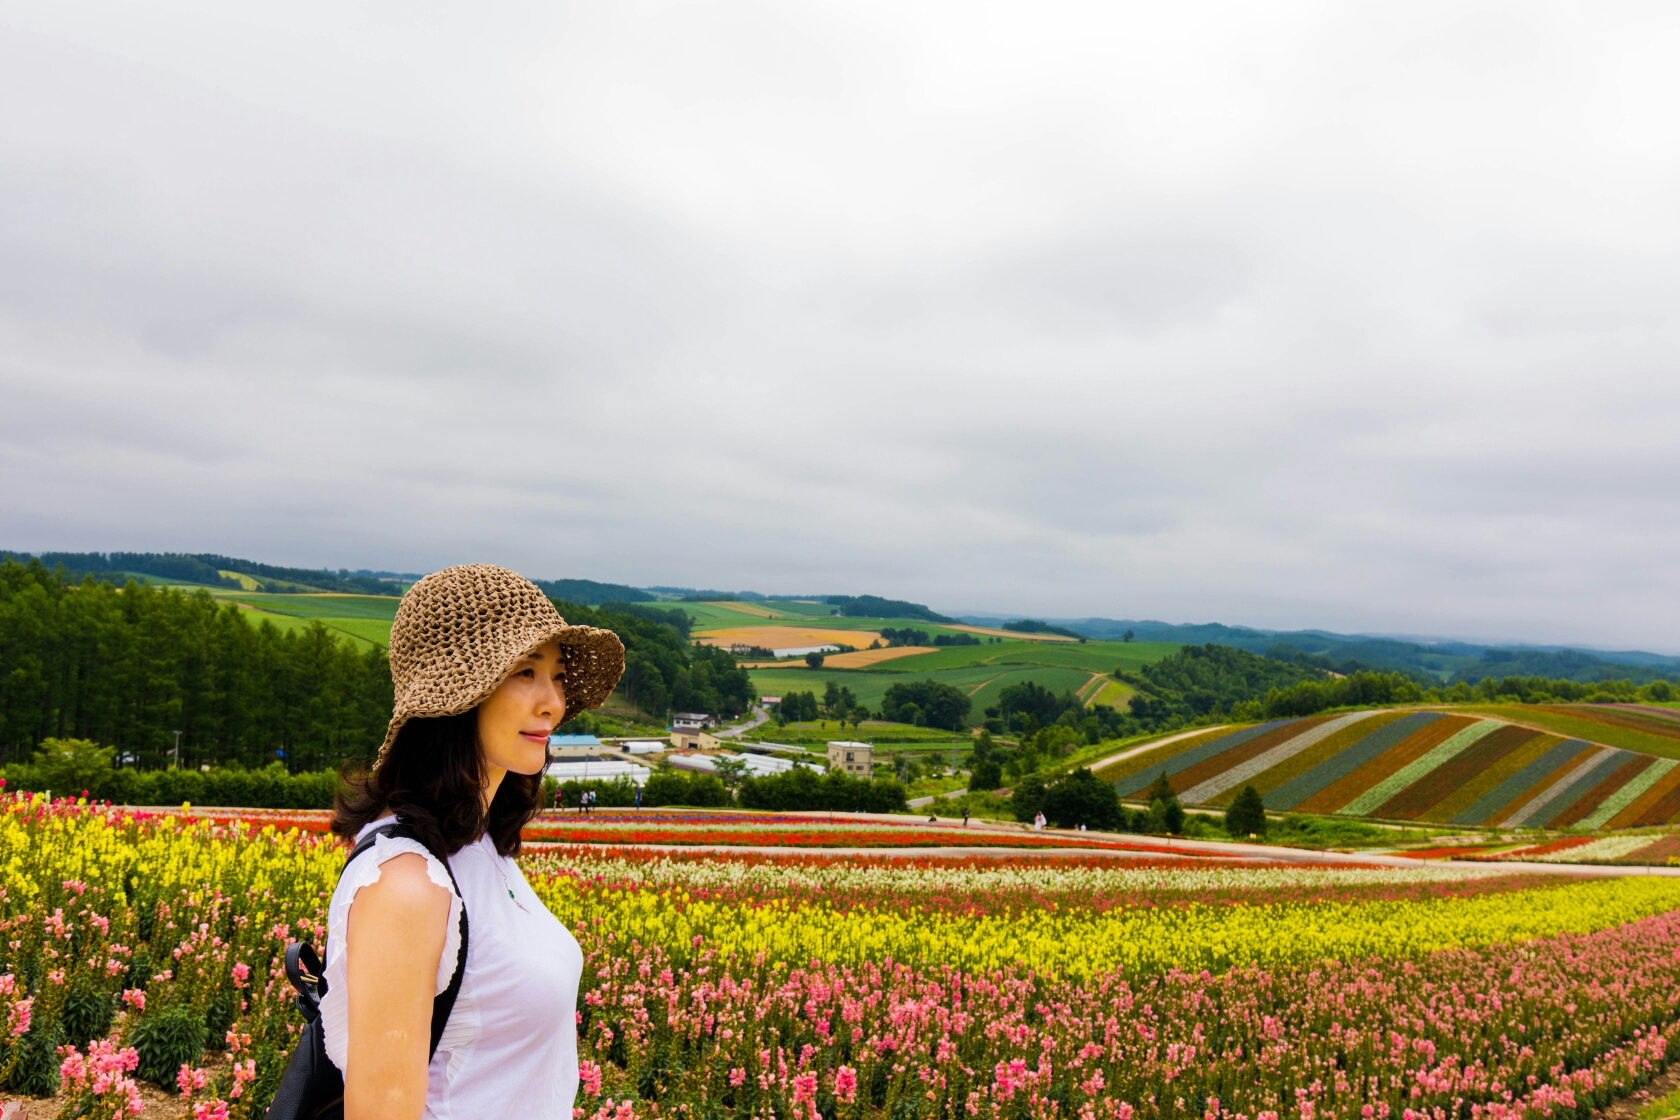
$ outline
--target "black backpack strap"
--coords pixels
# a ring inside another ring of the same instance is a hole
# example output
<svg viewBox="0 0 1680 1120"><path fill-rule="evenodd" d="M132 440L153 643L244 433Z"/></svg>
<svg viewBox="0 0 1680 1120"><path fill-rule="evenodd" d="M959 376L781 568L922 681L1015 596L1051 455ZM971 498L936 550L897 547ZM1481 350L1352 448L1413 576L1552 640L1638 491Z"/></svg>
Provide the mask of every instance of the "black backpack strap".
<svg viewBox="0 0 1680 1120"><path fill-rule="evenodd" d="M468 952L469 925L465 901L454 876L447 856L436 849L406 824L399 822L382 826L360 839L347 857L345 867L377 842L379 835L408 839L420 844L438 860L449 877L456 897L462 900L458 926L460 936L456 963L448 988L434 996L428 1059L435 1054L462 985ZM318 994L325 995L326 985L324 978L319 980ZM290 976L293 955L289 947L287 961ZM318 962L312 971L319 978L320 971ZM309 957L314 958L314 952L310 948Z"/></svg>

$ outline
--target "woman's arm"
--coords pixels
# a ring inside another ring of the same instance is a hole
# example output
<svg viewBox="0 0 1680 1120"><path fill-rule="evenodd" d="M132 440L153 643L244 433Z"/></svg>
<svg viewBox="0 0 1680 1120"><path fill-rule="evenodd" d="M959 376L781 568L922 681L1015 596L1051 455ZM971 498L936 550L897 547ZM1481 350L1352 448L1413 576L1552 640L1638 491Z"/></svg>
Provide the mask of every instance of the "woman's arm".
<svg viewBox="0 0 1680 1120"><path fill-rule="evenodd" d="M346 933L348 1035L344 1103L346 1120L417 1120L422 1115L427 1089L432 1006L452 895L429 878L423 856L405 853L385 861L378 880L358 891L349 911Z"/></svg>

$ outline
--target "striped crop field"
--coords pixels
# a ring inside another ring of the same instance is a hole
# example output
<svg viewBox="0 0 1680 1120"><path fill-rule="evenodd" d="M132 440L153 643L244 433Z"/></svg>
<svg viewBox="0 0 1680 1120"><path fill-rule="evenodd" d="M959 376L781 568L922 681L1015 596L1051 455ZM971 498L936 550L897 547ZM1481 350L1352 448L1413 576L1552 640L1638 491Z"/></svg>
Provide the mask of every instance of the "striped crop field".
<svg viewBox="0 0 1680 1120"><path fill-rule="evenodd" d="M1209 732L1175 740L1098 770L1099 776L1114 783L1123 797L1137 797L1164 772L1183 803L1218 808L1227 805L1247 783L1260 792L1268 809L1469 826L1598 829L1663 825L1680 818L1680 761L1461 712L1383 711L1312 717Z"/></svg>

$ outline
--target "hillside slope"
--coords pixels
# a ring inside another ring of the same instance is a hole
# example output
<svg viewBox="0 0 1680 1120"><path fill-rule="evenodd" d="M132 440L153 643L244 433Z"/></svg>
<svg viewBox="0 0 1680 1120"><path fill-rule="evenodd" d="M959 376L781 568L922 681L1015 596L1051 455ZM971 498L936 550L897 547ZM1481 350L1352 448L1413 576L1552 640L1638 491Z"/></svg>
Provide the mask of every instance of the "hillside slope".
<svg viewBox="0 0 1680 1120"><path fill-rule="evenodd" d="M1399 710L1322 716L1206 732L1124 760L1099 772L1127 798L1141 794L1163 771L1185 804L1222 807L1246 784L1254 784L1269 809L1460 825L1541 828L1618 828L1665 824L1680 816L1680 761L1569 737L1499 719L1457 711Z"/></svg>

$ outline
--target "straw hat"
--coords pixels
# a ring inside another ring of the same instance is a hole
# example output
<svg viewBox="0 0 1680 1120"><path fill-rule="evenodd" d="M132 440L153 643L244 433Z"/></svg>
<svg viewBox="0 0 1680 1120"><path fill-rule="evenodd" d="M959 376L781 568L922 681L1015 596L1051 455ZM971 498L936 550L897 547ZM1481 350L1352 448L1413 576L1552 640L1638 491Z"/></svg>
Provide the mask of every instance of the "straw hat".
<svg viewBox="0 0 1680 1120"><path fill-rule="evenodd" d="M565 718L603 704L624 670L624 645L613 631L581 625L568 625L545 595L529 580L505 568L487 564L470 564L442 569L417 581L403 597L392 626L389 656L395 691L394 711L375 766L382 762L401 728L410 718L458 715L472 709L489 696L533 650L551 640L559 641L564 668Z"/></svg>

